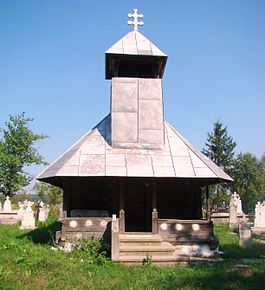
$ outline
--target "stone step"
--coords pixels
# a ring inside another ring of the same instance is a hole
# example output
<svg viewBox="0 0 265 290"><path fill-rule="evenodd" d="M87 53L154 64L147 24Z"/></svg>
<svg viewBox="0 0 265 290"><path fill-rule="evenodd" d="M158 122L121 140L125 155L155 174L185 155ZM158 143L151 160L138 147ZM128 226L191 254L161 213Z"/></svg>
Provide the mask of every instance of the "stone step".
<svg viewBox="0 0 265 290"><path fill-rule="evenodd" d="M161 245L147 245L149 246L143 245L137 245L137 246L129 244L125 245L120 245L120 255L123 256L127 255L142 256L146 256L147 254L154 255L173 255L175 251L175 248L171 244L166 242L162 242Z"/></svg>
<svg viewBox="0 0 265 290"><path fill-rule="evenodd" d="M171 256L165 255L151 255L150 259L150 263L153 265L158 266L170 266L182 264L187 264L189 260L189 258L184 256L180 256L172 255ZM122 264L129 265L142 265L148 262L146 259L148 257L144 256L139 256L130 255L126 256L122 256L117 260L113 262L118 262Z"/></svg>
<svg viewBox="0 0 265 290"><path fill-rule="evenodd" d="M128 243L126 245L122 245L120 246L120 250L124 251L128 251L128 252L137 250L138 251L151 251L153 252L158 250L161 251L161 250L168 251L173 251L176 249L170 243L166 242L161 242L160 245L150 245L146 246L144 245L139 245L135 246Z"/></svg>
<svg viewBox="0 0 265 290"><path fill-rule="evenodd" d="M161 237L159 235L155 234L148 234L130 233L128 234L120 234L119 237L119 241L122 243L160 243L163 241Z"/></svg>

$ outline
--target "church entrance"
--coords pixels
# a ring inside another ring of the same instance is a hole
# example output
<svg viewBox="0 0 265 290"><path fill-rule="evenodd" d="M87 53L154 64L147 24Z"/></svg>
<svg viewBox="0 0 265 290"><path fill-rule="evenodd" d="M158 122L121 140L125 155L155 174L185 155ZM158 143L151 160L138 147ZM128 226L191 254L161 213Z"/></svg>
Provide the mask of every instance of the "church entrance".
<svg viewBox="0 0 265 290"><path fill-rule="evenodd" d="M135 181L127 184L125 192L125 196L124 200L125 204L125 232L151 232L152 210L152 196L148 187L148 185L141 182L139 182Z"/></svg>

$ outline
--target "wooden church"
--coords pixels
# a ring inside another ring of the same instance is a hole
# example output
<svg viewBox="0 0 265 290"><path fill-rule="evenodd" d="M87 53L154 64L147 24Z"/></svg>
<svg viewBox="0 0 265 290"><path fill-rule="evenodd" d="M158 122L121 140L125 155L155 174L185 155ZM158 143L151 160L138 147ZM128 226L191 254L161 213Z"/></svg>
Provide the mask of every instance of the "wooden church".
<svg viewBox="0 0 265 290"><path fill-rule="evenodd" d="M164 120L162 79L168 56L138 31L138 25L143 23L137 21L140 16L135 8L134 14L128 14L135 19L130 22L135 28L105 52L106 68L106 79L111 80L110 99L110 114L86 134L41 173L36 179L61 187L63 191L63 214L62 228L57 237L60 241L68 243L81 236L87 238L92 237L103 238L110 243L112 260L128 264L142 263L148 254L154 263L165 265L174 264L194 256L212 256L218 245L218 240L214 235L210 214L208 189L209 185L233 180L229 176L191 144ZM202 215L202 189L206 190L206 217Z"/></svg>

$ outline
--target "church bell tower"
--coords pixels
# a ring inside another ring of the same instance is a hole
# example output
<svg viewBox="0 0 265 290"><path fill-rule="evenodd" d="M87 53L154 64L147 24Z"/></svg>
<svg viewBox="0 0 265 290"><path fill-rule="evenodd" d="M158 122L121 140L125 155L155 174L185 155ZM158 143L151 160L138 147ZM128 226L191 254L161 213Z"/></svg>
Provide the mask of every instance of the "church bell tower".
<svg viewBox="0 0 265 290"><path fill-rule="evenodd" d="M127 14L134 19L127 22L134 25L134 30L130 32L121 39L106 51L106 79L111 79L111 144L113 148L163 149L165 141L162 84L162 79L166 63L167 56L149 40L138 31L138 26L144 23L137 18L142 18L143 14L138 14L138 10L134 8L134 14Z"/></svg>

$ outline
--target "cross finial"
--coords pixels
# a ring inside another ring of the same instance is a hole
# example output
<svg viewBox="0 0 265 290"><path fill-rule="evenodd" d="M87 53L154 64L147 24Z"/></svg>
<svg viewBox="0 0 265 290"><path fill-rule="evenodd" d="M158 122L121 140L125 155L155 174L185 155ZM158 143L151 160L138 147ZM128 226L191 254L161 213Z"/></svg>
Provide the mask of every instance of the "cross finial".
<svg viewBox="0 0 265 290"><path fill-rule="evenodd" d="M130 25L134 25L134 31L137 31L138 29L138 25L142 26L145 23L142 21L138 21L138 18L143 18L144 15L142 14L138 14L138 9L133 9L134 13L133 14L129 13L128 16L129 18L133 17L135 19L132 21L130 20L126 22Z"/></svg>

